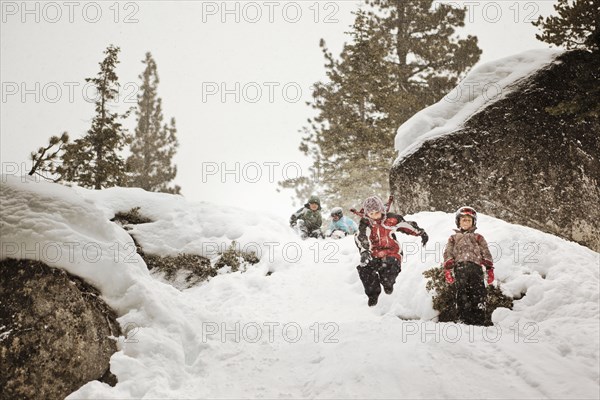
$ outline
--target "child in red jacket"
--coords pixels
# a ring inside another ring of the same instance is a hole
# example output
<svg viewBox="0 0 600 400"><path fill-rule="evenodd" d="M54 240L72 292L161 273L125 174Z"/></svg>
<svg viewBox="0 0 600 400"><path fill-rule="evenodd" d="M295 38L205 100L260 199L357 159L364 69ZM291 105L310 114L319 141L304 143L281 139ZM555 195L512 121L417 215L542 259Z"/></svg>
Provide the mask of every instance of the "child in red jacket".
<svg viewBox="0 0 600 400"><path fill-rule="evenodd" d="M363 206L364 215L359 224L359 231L355 237L355 241L361 254L361 262L357 269L368 299L368 306L376 306L382 285L386 294L392 294L396 278L401 270L401 254L400 245L397 240L395 232L401 232L408 235L421 236L423 246L427 243L428 237L424 230L419 227L415 222L405 221L403 217L394 213L388 213L381 199L375 195L365 200Z"/></svg>

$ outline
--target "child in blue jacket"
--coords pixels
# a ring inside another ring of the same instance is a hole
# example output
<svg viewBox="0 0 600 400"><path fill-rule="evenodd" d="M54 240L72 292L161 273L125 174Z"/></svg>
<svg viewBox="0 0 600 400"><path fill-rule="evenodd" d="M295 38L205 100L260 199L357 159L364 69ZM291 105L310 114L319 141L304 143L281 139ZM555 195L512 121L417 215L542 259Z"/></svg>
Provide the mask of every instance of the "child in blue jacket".
<svg viewBox="0 0 600 400"><path fill-rule="evenodd" d="M343 211L341 207L336 207L331 210L331 216L332 220L329 225L328 229L325 236L330 237L335 237L339 238L347 235L351 235L355 234L358 230L357 224L351 219L347 217L343 216Z"/></svg>

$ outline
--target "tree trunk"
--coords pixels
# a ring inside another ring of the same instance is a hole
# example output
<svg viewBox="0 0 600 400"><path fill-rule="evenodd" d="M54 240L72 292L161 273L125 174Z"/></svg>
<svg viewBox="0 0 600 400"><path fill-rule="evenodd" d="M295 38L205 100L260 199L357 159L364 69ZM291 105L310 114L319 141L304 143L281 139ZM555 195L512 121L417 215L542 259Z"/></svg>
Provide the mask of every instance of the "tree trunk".
<svg viewBox="0 0 600 400"><path fill-rule="evenodd" d="M408 29L411 21L408 18L406 9L411 6L406 4L406 0L395 0L397 12L396 24L395 28L397 29L396 44L396 50L399 62L398 67L399 81L401 86L405 83L409 76L409 72L407 69L407 62L408 48L407 44L409 39L409 34Z"/></svg>
<svg viewBox="0 0 600 400"><path fill-rule="evenodd" d="M106 89L107 75L105 72L104 76L103 87L103 91L101 95L101 122L99 128L99 130L96 135L96 141L95 146L96 154L96 158L95 189L98 190L102 189L102 180L103 176L102 171L103 167L102 165L103 161L102 156L102 147L103 133L105 121L106 111Z"/></svg>

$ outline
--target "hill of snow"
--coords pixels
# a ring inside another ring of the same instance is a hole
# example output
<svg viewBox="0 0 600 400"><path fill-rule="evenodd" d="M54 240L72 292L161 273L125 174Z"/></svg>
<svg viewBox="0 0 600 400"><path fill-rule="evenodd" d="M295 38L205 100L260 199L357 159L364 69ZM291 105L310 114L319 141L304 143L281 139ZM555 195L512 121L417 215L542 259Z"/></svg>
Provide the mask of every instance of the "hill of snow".
<svg viewBox="0 0 600 400"><path fill-rule="evenodd" d="M453 216L445 213L420 213L406 217L425 228L431 240L423 250L417 238L401 235L405 258L393 295L382 295L379 305L369 309L355 268L359 258L352 239L300 241L285 222L263 212L249 213L208 203L192 203L181 197L120 188L95 191L7 176L2 177L1 257L37 259L80 276L100 289L105 300L119 313L119 321L130 334L119 341L120 351L111 358L111 369L120 381L114 388L94 380L71 395L69 399L180 398L544 398L598 398L600 386L599 277L600 255L586 248L544 233L482 215L478 224L495 257L496 276L506 294L518 297L513 310L497 309L493 316L494 326L485 328L437 322L422 272L440 263L442 250L453 227ZM133 241L122 228L108 220L117 212L140 206L140 213L156 221L135 226L132 232L147 251L161 254L192 253L211 257L234 240L247 250L255 249L262 260L247 272L218 275L202 285L181 292L151 277L142 259L134 253Z"/></svg>

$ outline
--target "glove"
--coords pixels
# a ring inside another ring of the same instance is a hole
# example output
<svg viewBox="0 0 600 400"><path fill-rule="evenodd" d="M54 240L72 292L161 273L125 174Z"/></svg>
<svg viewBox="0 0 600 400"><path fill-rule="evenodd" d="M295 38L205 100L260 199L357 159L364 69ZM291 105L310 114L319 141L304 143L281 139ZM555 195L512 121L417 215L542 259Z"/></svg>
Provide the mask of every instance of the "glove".
<svg viewBox="0 0 600 400"><path fill-rule="evenodd" d="M453 268L455 262L453 258L449 258L444 264L444 268L448 270Z"/></svg>
<svg viewBox="0 0 600 400"><path fill-rule="evenodd" d="M429 238L425 231L424 230L421 234L422 242L422 246L424 247L428 241Z"/></svg>
<svg viewBox="0 0 600 400"><path fill-rule="evenodd" d="M487 275L487 284L490 285L494 282L495 277L494 276L494 268L492 267L486 269Z"/></svg>
<svg viewBox="0 0 600 400"><path fill-rule="evenodd" d="M313 237L314 238L324 238L322 231L319 229L314 229L309 236Z"/></svg>
<svg viewBox="0 0 600 400"><path fill-rule="evenodd" d="M368 264L372 259L371 255L369 251L365 251L361 253L361 259L360 266L364 267L364 266L368 265Z"/></svg>
<svg viewBox="0 0 600 400"><path fill-rule="evenodd" d="M452 275L452 270L450 269L444 269L445 279L448 284L452 284L454 283L454 279Z"/></svg>

